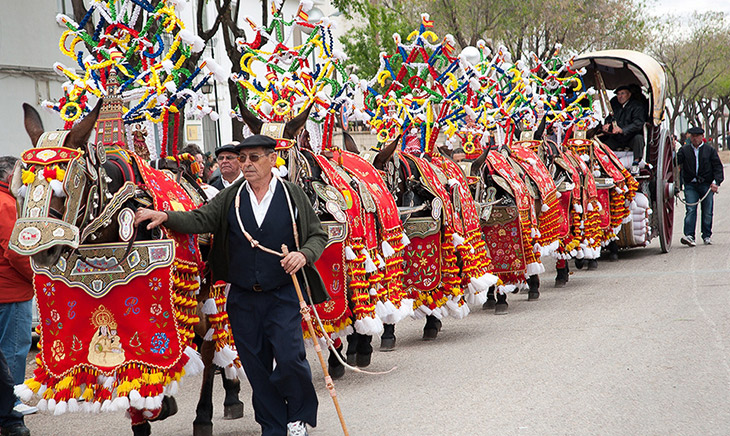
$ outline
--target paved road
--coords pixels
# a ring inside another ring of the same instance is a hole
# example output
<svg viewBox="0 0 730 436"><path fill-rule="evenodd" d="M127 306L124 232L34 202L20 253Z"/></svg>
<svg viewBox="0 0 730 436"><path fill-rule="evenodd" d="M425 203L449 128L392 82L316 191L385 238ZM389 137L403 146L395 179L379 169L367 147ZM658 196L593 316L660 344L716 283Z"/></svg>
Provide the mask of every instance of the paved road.
<svg viewBox="0 0 730 436"><path fill-rule="evenodd" d="M407 321L398 326L398 349L390 353L374 353L372 369L382 371L397 366L396 371L380 376L349 374L336 385L351 436L521 435L730 435L730 218L722 214L730 208L730 190L716 197L715 245L690 248L679 245L680 229L675 225L674 247L670 254L661 255L657 239L650 247L622 252L618 263L601 262L597 271L576 271L565 289L553 289L553 269L544 275L541 300L527 303L525 294L511 296L508 316L495 316L476 307L465 320L447 320L438 339L431 343L420 340L421 321ZM26 419L34 435L91 435L132 434L123 415L66 415L58 417L37 414ZM190 435L200 377L191 377L185 385L185 394L178 398L181 413L152 427L154 435ZM310 356L320 398L319 426L309 433L313 436L342 435L333 406L323 386L318 362ZM215 410L214 433L221 436L260 434L252 416L249 388L244 386L245 417L235 421L222 420L222 406ZM222 405L222 387L217 386L215 402ZM676 213L675 223L681 224L683 209Z"/></svg>

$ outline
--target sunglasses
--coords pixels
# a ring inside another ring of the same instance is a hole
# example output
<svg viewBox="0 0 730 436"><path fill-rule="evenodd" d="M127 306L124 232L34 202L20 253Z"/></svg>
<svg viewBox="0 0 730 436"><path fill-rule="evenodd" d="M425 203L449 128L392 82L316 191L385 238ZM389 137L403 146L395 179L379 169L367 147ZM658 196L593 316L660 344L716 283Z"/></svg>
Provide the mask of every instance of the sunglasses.
<svg viewBox="0 0 730 436"><path fill-rule="evenodd" d="M253 153L248 155L244 154L238 156L238 158L239 162L244 163L245 163L248 158L252 163L254 163L258 161L263 157L267 156L270 153L259 154Z"/></svg>
<svg viewBox="0 0 730 436"><path fill-rule="evenodd" d="M225 156L219 156L217 159L218 162L229 161L233 161L238 159L238 156L231 155L227 155Z"/></svg>

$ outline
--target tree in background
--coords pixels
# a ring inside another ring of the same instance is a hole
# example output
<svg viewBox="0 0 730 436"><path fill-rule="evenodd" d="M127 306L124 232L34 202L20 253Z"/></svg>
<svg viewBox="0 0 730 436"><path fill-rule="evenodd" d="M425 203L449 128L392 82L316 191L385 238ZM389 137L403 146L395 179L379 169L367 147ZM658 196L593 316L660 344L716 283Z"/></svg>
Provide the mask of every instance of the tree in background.
<svg viewBox="0 0 730 436"><path fill-rule="evenodd" d="M714 128L712 103L708 101L717 98L717 92L724 93L723 86L729 79L718 80L729 74L726 67L726 60L730 54L730 29L724 14L717 12L693 13L687 21L684 17L672 16L664 17L658 27L658 32L651 48L651 54L664 65L668 78L668 99L670 103L667 107L666 111L672 133L680 115L684 115L691 123L702 123L710 130L709 135L717 136L717 132L710 132Z"/></svg>
<svg viewBox="0 0 730 436"><path fill-rule="evenodd" d="M376 0L337 0L332 3L348 18L362 18L362 24L355 27L340 39L348 56L353 72L362 78L369 79L377 73L379 66L379 56L381 52L392 53L397 51L392 35L396 33L403 35L410 33L420 20L418 13L413 9L413 2L380 2Z"/></svg>
<svg viewBox="0 0 730 436"><path fill-rule="evenodd" d="M503 44L509 49L514 59L527 58L532 51L542 59L553 52L559 44L565 53L578 53L590 50L613 48L626 48L643 49L649 41L649 21L642 12L642 4L634 0L480 0L464 1L442 0L336 0L332 2L349 17L361 19L363 23L342 39L346 52L363 77L371 77L366 74L376 72L379 64L378 55L380 51L393 52L392 33L399 32L404 37L420 24L420 12L428 12L435 23L435 30L439 35L452 34L460 48L476 45L480 39L493 46Z"/></svg>

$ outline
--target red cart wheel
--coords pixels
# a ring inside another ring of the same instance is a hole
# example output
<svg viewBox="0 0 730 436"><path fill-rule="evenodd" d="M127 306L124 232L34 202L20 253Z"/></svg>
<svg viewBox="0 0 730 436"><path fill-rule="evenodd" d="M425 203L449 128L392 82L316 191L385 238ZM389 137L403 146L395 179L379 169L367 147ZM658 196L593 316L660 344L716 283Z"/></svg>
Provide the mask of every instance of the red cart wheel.
<svg viewBox="0 0 730 436"><path fill-rule="evenodd" d="M674 189L674 145L671 138L668 134L662 134L663 140L659 140L659 146L655 181L656 185L656 202L654 206L654 213L657 213L658 228L661 250L663 253L667 253L671 250L673 227L675 202Z"/></svg>

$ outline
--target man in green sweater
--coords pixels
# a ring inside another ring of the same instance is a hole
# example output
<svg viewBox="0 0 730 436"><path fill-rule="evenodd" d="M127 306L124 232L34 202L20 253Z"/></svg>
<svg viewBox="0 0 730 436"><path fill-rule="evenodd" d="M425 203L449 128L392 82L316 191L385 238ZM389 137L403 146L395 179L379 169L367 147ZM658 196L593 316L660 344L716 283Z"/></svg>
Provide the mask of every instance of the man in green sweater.
<svg viewBox="0 0 730 436"><path fill-rule="evenodd" d="M273 177L272 170L276 164L275 141L267 136L255 135L244 140L237 148L244 177L220 193L209 203L194 211L184 212L138 210L135 221L137 225L149 221L147 229L163 225L181 233L213 233L213 242L209 257L213 281L222 280L232 284L228 295L227 309L237 350L253 391L255 418L262 428L262 436L307 436L306 424L315 427L318 402L304 348L298 299L290 275L296 273L301 283L306 284L313 303L319 303L329 298L314 263L324 250L328 237L303 191L297 185ZM254 241L278 252L284 244L291 252L283 258L266 252L254 246Z"/></svg>

